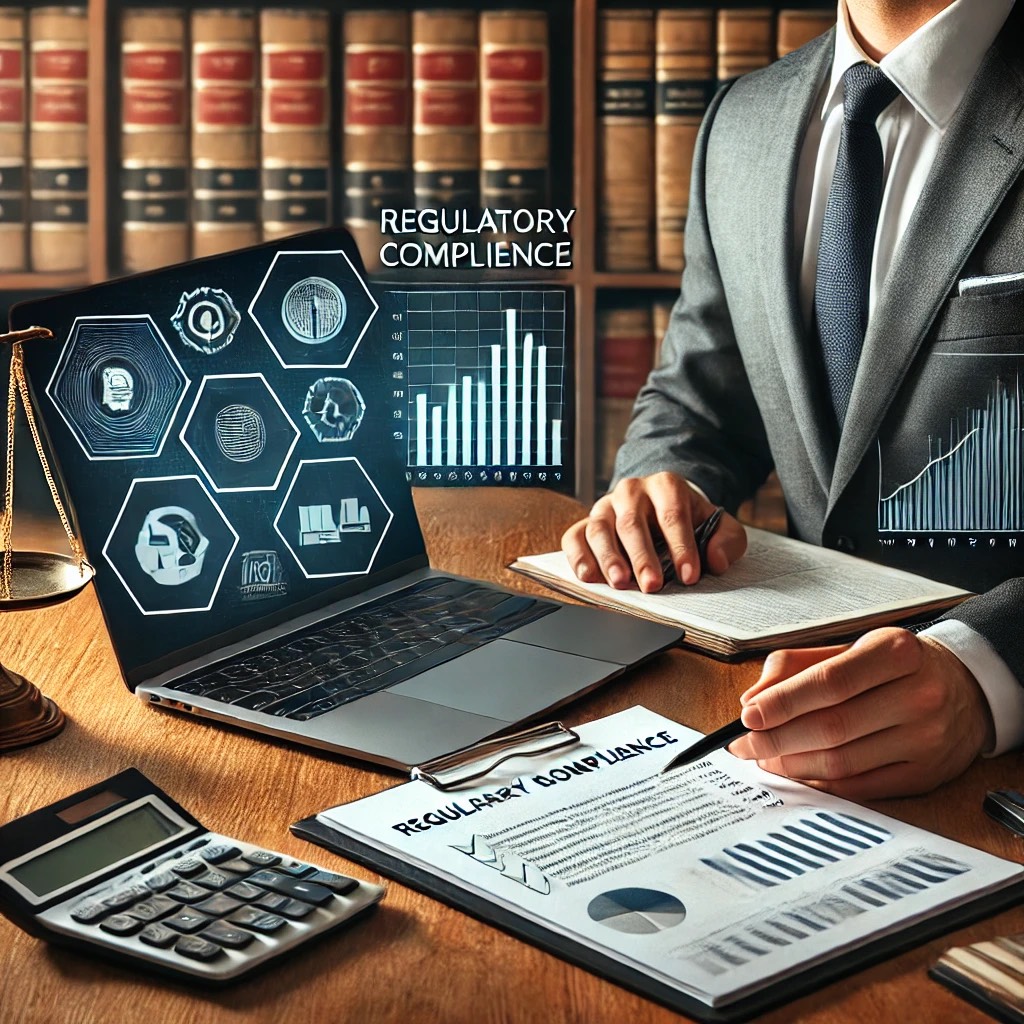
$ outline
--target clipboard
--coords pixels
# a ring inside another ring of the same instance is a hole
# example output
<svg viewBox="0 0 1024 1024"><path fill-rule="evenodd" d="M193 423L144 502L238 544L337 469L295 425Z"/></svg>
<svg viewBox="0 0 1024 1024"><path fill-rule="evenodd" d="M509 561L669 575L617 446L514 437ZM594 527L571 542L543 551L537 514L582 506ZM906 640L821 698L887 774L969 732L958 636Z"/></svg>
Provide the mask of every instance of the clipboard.
<svg viewBox="0 0 1024 1024"><path fill-rule="evenodd" d="M1024 901L1024 879L913 924L816 965L800 969L754 993L716 1008L577 940L562 935L524 915L511 911L486 897L341 832L311 816L291 824L291 833L383 874L562 959L684 1015L714 1024L746 1021L924 943ZM513 756L538 756L579 743L579 735L559 722L553 722L481 743L412 769L411 776L446 792L486 774Z"/></svg>

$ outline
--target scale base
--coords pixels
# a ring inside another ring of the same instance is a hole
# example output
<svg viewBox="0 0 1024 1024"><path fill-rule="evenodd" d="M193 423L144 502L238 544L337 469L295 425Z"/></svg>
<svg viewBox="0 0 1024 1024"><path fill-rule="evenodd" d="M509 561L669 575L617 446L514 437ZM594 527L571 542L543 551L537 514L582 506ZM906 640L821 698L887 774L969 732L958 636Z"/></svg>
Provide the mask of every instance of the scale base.
<svg viewBox="0 0 1024 1024"><path fill-rule="evenodd" d="M44 741L59 733L65 725L64 714L53 701L43 696L36 686L17 674L0 666L0 752L9 751Z"/></svg>

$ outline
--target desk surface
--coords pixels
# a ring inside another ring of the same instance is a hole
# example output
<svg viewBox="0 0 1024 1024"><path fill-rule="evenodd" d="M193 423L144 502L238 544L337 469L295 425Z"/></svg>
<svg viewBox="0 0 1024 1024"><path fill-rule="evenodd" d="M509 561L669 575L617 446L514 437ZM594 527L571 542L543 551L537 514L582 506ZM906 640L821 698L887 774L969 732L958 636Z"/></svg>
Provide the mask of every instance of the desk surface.
<svg viewBox="0 0 1024 1024"><path fill-rule="evenodd" d="M383 904L371 917L271 972L220 994L198 994L38 942L0 918L0 1019L6 1024L106 1021L112 1024L200 1024L228 1021L400 1022L404 1023L567 1022L650 1024L680 1019L670 1011L400 885L391 882ZM49 608L0 614L0 659L57 699L70 720L62 735L40 746L0 757L0 822L7 821L134 764L214 829L366 878L368 871L289 835L288 823L334 804L371 794L400 781L400 776L342 758L302 749L146 707L123 686L91 586L72 599ZM542 492L422 491L415 497L433 565L529 591L533 585L503 568L519 553L552 549L581 509L574 501ZM1017 908L930 943L790 1004L764 1018L772 1023L988 1021L925 976L925 969L946 946L1024 930L1024 912ZM561 717L575 725L639 703L705 732L734 717L738 695L757 675L758 662L727 666L677 650L565 709ZM1009 755L975 765L967 774L931 797L878 803L884 813L1013 859L1024 856L1018 843L979 810L985 790L1017 782L1020 761Z"/></svg>

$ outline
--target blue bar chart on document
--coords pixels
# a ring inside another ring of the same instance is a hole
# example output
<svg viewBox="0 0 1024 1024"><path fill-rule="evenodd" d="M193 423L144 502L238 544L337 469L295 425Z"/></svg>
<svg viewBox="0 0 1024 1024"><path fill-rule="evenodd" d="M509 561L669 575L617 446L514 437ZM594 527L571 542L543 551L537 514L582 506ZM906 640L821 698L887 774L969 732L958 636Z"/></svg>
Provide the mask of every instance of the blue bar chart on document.
<svg viewBox="0 0 1024 1024"><path fill-rule="evenodd" d="M393 401L394 437L406 462L408 479L414 486L530 486L572 491L574 483L574 381L572 351L572 304L568 289L548 286L511 288L485 285L463 288L427 286L387 291L381 305L391 350L391 396Z"/></svg>

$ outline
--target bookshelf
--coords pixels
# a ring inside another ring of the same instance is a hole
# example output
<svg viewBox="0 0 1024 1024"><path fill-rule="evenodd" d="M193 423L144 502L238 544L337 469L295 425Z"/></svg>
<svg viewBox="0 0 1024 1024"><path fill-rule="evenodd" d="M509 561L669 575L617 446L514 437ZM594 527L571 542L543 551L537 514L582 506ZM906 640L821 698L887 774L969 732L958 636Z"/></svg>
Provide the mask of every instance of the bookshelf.
<svg viewBox="0 0 1024 1024"><path fill-rule="evenodd" d="M486 10L545 9L550 19L551 118L550 123L552 207L575 207L573 267L546 279L570 285L575 296L576 410L576 495L585 502L595 498L595 448L596 410L595 336L597 311L606 293L626 291L666 296L678 291L679 274L673 271L613 272L601 269L598 259L597 187L598 23L602 8L683 7L678 0L657 4L619 0L551 0L542 4L529 0L376 0L372 5L356 3L341 5L311 0L307 6L330 11L331 46L334 54L332 79L331 153L340 154L342 145L341 8ZM210 7L284 7L282 3L236 0L197 3L193 0L88 0L89 90L88 267L75 273L0 273L0 309L24 298L102 281L122 274L120 226L107 212L117 209L121 99L119 36L122 12L127 8L175 6L187 10ZM405 271L402 280L437 280L437 272ZM826 5L819 0L789 0L786 8L819 8ZM755 7L757 3L718 3L714 7ZM28 0L19 7L53 6ZM339 217L340 202L335 204L335 220ZM341 194L335 174L335 196Z"/></svg>

